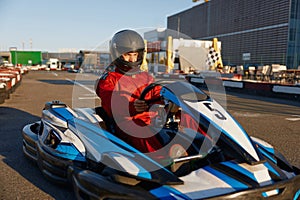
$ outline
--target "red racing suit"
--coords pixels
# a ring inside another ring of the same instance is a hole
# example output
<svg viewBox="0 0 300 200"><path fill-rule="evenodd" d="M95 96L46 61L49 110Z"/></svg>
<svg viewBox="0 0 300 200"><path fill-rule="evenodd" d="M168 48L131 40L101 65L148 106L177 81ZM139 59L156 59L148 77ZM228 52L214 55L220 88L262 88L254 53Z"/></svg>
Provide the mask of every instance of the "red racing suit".
<svg viewBox="0 0 300 200"><path fill-rule="evenodd" d="M135 100L139 99L141 93L145 87L154 82L154 78L146 72L142 72L132 75L125 75L119 72L117 67L110 67L110 70L108 70L100 77L96 86L96 94L100 97L102 106L110 118L114 120L116 125L116 135L142 152L153 152L162 147L155 135L149 128L152 119L156 116L157 112L149 110L139 113L135 110L134 103ZM156 87L146 95L145 100L154 99L159 98L160 88Z"/></svg>

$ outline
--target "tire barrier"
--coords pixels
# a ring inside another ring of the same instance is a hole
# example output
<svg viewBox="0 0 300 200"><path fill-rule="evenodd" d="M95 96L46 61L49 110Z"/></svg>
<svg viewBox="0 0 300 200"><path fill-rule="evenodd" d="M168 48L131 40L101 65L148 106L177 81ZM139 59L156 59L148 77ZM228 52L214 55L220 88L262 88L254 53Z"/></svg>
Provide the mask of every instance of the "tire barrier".
<svg viewBox="0 0 300 200"><path fill-rule="evenodd" d="M4 103L6 99L9 99L11 93L13 93L17 87L21 84L22 78L23 75L29 72L28 71L26 68L16 67L8 67L0 66L0 104Z"/></svg>

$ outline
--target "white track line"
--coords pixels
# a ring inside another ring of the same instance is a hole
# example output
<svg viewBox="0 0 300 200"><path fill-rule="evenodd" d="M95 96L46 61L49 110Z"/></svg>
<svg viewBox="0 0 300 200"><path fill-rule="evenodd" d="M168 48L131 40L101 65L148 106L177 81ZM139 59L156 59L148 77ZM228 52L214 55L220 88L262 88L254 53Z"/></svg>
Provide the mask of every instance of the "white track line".
<svg viewBox="0 0 300 200"><path fill-rule="evenodd" d="M58 74L54 72L51 73L55 76L58 76Z"/></svg>
<svg viewBox="0 0 300 200"><path fill-rule="evenodd" d="M81 87L85 89L93 94L96 94L95 91L84 85L70 79L66 78L66 80L72 82L72 83Z"/></svg>
<svg viewBox="0 0 300 200"><path fill-rule="evenodd" d="M291 115L294 117L286 118L286 120L291 121L299 121L300 119L300 115Z"/></svg>

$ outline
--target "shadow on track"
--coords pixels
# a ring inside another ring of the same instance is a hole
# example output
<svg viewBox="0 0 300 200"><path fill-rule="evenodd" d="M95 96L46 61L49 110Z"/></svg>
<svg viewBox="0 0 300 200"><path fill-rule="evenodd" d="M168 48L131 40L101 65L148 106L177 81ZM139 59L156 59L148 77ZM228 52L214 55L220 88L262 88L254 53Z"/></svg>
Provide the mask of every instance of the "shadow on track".
<svg viewBox="0 0 300 200"><path fill-rule="evenodd" d="M74 82L69 80L38 80L38 81L50 84L59 85L74 85ZM76 80L76 82L77 82L84 85L90 85L94 86L96 81L97 80Z"/></svg>
<svg viewBox="0 0 300 200"><path fill-rule="evenodd" d="M23 154L22 147L22 135L21 133L22 129L26 124L38 121L40 117L32 115L29 113L17 109L6 107L0 107L0 154L3 158L1 165L7 165L14 170L23 177L40 189L55 199L62 199L67 200L76 199L71 188L67 188L56 185L48 181L44 178L36 164L26 159ZM8 180L7 187L17 187ZM10 177L10 179L15 179L15 177L9 175L5 177ZM5 198L5 194L1 194L1 197ZM9 171L4 173L10 173ZM6 188L4 190L10 190ZM40 197L36 197L37 199Z"/></svg>

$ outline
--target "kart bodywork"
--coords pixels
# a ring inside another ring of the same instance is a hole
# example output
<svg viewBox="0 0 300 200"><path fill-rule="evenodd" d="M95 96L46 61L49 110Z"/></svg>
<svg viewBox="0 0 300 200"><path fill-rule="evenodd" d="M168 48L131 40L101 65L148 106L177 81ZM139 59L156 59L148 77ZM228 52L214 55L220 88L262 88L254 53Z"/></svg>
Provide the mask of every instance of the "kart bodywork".
<svg viewBox="0 0 300 200"><path fill-rule="evenodd" d="M43 174L52 181L67 184L72 183L77 199L262 199L270 197L274 199L298 199L300 195L300 180L299 169L289 164L284 157L269 144L257 138L250 137L232 116L225 111L218 103L196 87L184 82L177 82L168 84L161 84L161 96L167 104L171 102L198 122L204 132L200 133L187 129L181 129L173 115L166 111L156 119L157 136L164 145L174 156L165 157L153 156L139 151L114 135L112 129L113 124L107 117L101 108L82 108L72 109L60 101L47 102L42 112L41 120L25 126L22 131L23 141L23 151L26 156L37 163ZM153 84L144 91L146 93L158 84ZM181 153L183 148L185 153Z"/></svg>

